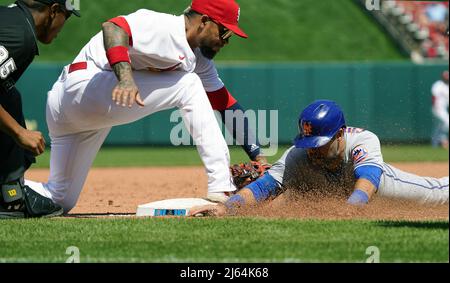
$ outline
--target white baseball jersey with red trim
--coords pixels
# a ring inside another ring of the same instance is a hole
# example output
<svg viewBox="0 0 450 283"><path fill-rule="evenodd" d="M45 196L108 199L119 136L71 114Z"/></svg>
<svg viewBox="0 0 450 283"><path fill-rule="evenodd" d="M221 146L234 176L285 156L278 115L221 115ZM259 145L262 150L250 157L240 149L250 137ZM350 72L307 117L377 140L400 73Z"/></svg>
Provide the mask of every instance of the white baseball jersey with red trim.
<svg viewBox="0 0 450 283"><path fill-rule="evenodd" d="M184 122L191 135L203 162L208 179L208 193L222 193L236 190L229 171L230 159L228 147L215 117L207 92L227 94L226 89L219 77L213 61L203 57L199 49L191 50L186 38L186 31L184 16L176 16L145 10L140 10L135 13L110 20L129 34L129 51L134 79L145 106L139 108L136 104L129 108L118 105L112 101L111 94L118 81L108 62L101 32L94 36L80 52L71 66L66 66L48 94L47 107L47 123L52 141L49 182L45 184L25 181L31 188L46 196L51 198L68 212L75 206L82 190L89 170L96 155L112 127L127 124L141 119L159 111L175 108L179 109Z"/></svg>
<svg viewBox="0 0 450 283"><path fill-rule="evenodd" d="M207 92L215 91L225 86L220 79L216 68L212 60L205 58L201 53L199 48L192 50L189 45L186 36L184 15L178 16L142 9L129 15L118 17L123 19L114 22L130 34L130 44L129 53L133 70L148 70L156 72L171 71L178 70L176 71L194 72L199 76ZM103 32L98 32L81 51L73 62L93 61L101 70L112 70L107 59L103 39Z"/></svg>

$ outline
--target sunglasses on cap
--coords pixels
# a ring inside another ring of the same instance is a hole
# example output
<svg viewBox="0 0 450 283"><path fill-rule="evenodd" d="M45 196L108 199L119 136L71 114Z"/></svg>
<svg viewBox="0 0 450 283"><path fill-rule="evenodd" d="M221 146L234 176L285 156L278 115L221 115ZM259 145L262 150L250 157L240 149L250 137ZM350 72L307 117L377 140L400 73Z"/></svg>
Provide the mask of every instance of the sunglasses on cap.
<svg viewBox="0 0 450 283"><path fill-rule="evenodd" d="M233 35L233 31L230 30L226 28L221 24L210 18L208 19L218 25L219 29L219 37L223 40L227 40Z"/></svg>

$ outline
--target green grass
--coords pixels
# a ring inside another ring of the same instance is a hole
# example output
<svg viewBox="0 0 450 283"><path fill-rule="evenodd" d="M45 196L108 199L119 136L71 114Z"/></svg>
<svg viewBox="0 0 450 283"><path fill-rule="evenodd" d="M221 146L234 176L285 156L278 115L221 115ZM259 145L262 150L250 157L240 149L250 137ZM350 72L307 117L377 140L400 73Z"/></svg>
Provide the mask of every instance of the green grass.
<svg viewBox="0 0 450 283"><path fill-rule="evenodd" d="M248 40L233 37L230 44L217 57L217 61L357 61L380 60L405 60L393 43L373 21L351 0L241 0L241 26L249 36ZM81 0L81 8L82 18L71 17L56 40L49 46L40 45L40 55L37 61L71 61L92 36L100 31L101 23L115 16L129 14L141 8L145 8L178 15L190 4L192 0L135 0L131 1L113 0L99 0L93 1ZM10 4L14 0L0 0L0 5Z"/></svg>
<svg viewBox="0 0 450 283"><path fill-rule="evenodd" d="M159 166L202 166L201 161L195 148L190 147L106 147L101 149L94 163L94 167L114 167ZM382 150L385 162L406 162L449 161L448 151L438 148L433 148L427 145L403 145L401 146L384 146ZM230 147L231 163L239 163L247 160L248 158L244 152L240 147ZM32 168L48 168L50 155L48 149L42 156L38 157L37 162ZM272 163L279 159L284 152L289 147L285 146L281 146L276 155L268 158Z"/></svg>
<svg viewBox="0 0 450 283"><path fill-rule="evenodd" d="M80 262L365 262L368 256L365 252L369 246L379 247L381 262L448 262L449 252L448 222L394 222L357 220L349 221L285 220L271 219L230 218L216 219L166 219L68 219L8 220L0 221L0 262L64 262L69 256L65 254L67 248L72 245L80 249Z"/></svg>
<svg viewBox="0 0 450 283"><path fill-rule="evenodd" d="M441 148L434 148L430 146L426 145L408 145L386 146L382 146L382 151L385 162L416 162L439 161L449 161L449 151Z"/></svg>

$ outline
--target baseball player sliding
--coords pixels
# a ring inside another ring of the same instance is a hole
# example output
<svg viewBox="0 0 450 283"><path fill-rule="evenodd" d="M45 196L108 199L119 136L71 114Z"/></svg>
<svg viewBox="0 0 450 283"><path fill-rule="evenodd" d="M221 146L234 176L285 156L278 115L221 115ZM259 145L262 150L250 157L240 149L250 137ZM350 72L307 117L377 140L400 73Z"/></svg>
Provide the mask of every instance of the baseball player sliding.
<svg viewBox="0 0 450 283"><path fill-rule="evenodd" d="M340 108L335 102L327 100L318 100L306 107L299 117L299 126L300 134L295 140L295 145L286 151L282 157L261 177L247 186L231 197L223 204L202 206L191 209L190 215L209 214L218 216L233 212L239 206L254 204L275 197L287 189L297 190L301 192L318 192L323 189L334 194L347 195L349 205L365 205L376 194L385 197L413 200L423 203L432 204L446 204L449 200L449 177L438 178L422 177L401 171L383 162L379 140L376 135L366 130L346 126L344 115Z"/></svg>
<svg viewBox="0 0 450 283"><path fill-rule="evenodd" d="M184 121L194 140L208 176L208 198L215 201L227 200L227 194L236 190L231 180L229 169L229 151L215 118L213 110L240 109L236 101L229 93L220 79L212 59L229 41L233 34L244 38L248 37L238 26L240 8L234 0L194 0L182 16L170 15L143 9L129 15L116 17L103 24L103 30L92 38L70 65L65 67L61 75L48 94L47 109L47 121L51 139L51 151L50 174L48 183L44 184L27 181L26 184L61 205L66 213L75 206L95 156L113 126L130 123L159 111L174 108L180 109ZM259 159L258 150L247 150L252 159ZM256 149L251 144L246 147Z"/></svg>

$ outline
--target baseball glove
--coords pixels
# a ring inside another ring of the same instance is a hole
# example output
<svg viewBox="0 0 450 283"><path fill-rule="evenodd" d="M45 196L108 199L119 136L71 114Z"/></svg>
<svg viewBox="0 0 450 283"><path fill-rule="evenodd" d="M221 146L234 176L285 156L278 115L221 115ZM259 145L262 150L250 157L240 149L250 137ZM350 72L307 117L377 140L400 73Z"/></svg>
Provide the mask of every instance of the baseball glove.
<svg viewBox="0 0 450 283"><path fill-rule="evenodd" d="M230 170L233 181L238 190L243 188L257 179L264 174L267 170L271 168L271 164L263 164L259 162L253 161L245 163L235 164L230 167Z"/></svg>

